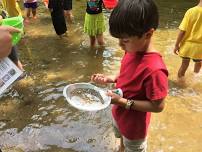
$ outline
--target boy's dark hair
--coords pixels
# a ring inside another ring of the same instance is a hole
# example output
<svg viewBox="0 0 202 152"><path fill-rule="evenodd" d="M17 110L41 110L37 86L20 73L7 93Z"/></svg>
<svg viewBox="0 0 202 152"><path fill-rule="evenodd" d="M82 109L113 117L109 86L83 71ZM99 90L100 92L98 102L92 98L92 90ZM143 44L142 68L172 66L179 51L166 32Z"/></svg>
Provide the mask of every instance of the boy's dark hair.
<svg viewBox="0 0 202 152"><path fill-rule="evenodd" d="M156 29L158 27L159 19L158 9L156 5L153 0L119 0L118 4L117 5L112 12L109 21L109 29L112 36L118 38L128 37L135 36L142 37L143 34L147 32L152 28Z"/></svg>

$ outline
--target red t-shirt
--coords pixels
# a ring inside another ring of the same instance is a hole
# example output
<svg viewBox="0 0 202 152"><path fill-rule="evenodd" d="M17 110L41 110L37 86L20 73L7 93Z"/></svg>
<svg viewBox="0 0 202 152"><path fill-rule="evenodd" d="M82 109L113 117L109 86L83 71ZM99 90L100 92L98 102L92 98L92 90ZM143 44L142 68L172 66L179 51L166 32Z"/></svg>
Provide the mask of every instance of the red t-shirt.
<svg viewBox="0 0 202 152"><path fill-rule="evenodd" d="M123 92L123 97L128 99L139 100L147 100L151 101L155 100L162 99L167 96L168 84L168 72L160 54L155 52L147 52L142 54L134 53L126 53L122 60L121 65L120 74L117 79L116 88L121 88ZM122 135L127 138L131 140L142 139L146 137L151 113L149 112L144 112L133 110L128 110L123 107L117 105L113 105L112 114L115 120Z"/></svg>

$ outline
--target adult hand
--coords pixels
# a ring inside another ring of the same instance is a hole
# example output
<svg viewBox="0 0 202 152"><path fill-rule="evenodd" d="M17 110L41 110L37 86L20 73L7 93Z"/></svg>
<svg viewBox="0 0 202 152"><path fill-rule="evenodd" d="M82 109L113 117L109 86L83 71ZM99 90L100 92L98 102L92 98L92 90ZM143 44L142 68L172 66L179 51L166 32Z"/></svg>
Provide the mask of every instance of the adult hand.
<svg viewBox="0 0 202 152"><path fill-rule="evenodd" d="M12 46L12 36L11 34L15 32L20 32L20 30L13 27L7 26L0 26L0 59L1 59L8 56L10 54Z"/></svg>
<svg viewBox="0 0 202 152"><path fill-rule="evenodd" d="M14 33L18 32L16 33L21 32L20 30L11 26L0 26L0 32L5 31L5 32L9 32L10 34Z"/></svg>

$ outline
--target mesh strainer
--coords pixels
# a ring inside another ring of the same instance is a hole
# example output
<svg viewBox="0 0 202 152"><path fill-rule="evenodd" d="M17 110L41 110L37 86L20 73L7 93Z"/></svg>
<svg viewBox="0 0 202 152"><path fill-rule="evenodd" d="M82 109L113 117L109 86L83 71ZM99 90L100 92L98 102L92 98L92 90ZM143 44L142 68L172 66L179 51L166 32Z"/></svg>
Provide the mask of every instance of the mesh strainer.
<svg viewBox="0 0 202 152"><path fill-rule="evenodd" d="M95 111L104 109L109 106L111 101L111 97L107 96L105 90L97 87L89 83L73 83L75 84L70 84L65 87L63 91L63 94L69 104L76 108L80 110L91 111Z"/></svg>

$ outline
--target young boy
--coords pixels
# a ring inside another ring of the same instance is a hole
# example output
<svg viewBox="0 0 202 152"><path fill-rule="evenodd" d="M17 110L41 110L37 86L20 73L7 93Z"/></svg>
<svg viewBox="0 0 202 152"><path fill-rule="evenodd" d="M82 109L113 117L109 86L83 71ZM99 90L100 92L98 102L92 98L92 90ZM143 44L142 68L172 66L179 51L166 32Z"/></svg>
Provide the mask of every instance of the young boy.
<svg viewBox="0 0 202 152"><path fill-rule="evenodd" d="M121 97L111 91L107 94L112 97L111 103L113 104L112 111L114 125L117 137L121 137L121 142L120 151L131 152L145 152L147 147L147 134L151 112L161 112L164 108L164 100L167 94L168 86L168 72L161 56L153 46L151 41L153 33L158 26L159 18L157 6L152 0L121 0L112 12L109 20L110 34L119 39L119 44L124 51L125 54L121 62L120 72L116 78L111 78L101 74L96 74L92 75L91 80L98 83L116 83L116 88L122 89L123 93L123 97Z"/></svg>

